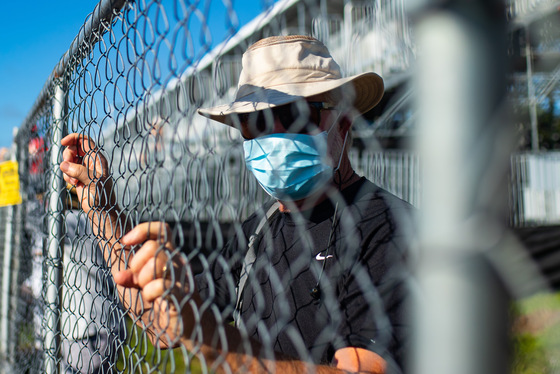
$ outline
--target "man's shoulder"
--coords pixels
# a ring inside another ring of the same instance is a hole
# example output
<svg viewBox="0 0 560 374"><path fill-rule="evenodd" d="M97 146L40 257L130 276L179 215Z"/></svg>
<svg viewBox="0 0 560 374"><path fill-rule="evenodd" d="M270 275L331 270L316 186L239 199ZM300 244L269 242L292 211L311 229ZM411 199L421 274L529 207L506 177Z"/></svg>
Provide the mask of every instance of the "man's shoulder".
<svg viewBox="0 0 560 374"><path fill-rule="evenodd" d="M407 258L411 243L417 235L414 221L417 208L397 196L364 178L361 189L356 197L354 205L355 209L353 213L356 218L356 229L363 235L362 250L362 256L369 258L374 262L378 260L378 256L391 256L390 260L399 262Z"/></svg>
<svg viewBox="0 0 560 374"><path fill-rule="evenodd" d="M411 212L416 209L411 204L392 193L381 187L364 177L363 177L355 184L353 191L349 191L347 195L353 199L352 203L362 209L369 209L375 211L379 209L389 209L395 212Z"/></svg>
<svg viewBox="0 0 560 374"><path fill-rule="evenodd" d="M355 219L356 228L363 233L368 233L368 237L373 233L380 235L400 236L413 237L415 234L414 218L416 209L414 206L372 182L362 177L360 188L355 197L349 211Z"/></svg>
<svg viewBox="0 0 560 374"><path fill-rule="evenodd" d="M270 199L259 207L250 215L244 220L242 224L243 230L246 234L253 231L258 225L262 219L266 218L266 215L270 208L276 203L276 199Z"/></svg>

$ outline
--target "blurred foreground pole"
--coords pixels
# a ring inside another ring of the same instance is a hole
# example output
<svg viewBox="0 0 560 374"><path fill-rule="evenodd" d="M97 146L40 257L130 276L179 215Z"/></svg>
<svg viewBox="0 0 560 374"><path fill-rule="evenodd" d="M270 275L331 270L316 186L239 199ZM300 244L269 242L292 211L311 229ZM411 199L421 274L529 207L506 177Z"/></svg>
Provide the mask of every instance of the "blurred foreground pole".
<svg viewBox="0 0 560 374"><path fill-rule="evenodd" d="M489 258L489 253L501 245L505 229L508 197L507 177L511 139L514 130L502 116L504 110L505 80L507 72L506 55L506 32L504 4L496 0L410 0L409 10L414 21L418 51L418 63L415 78L419 124L418 149L423 167L423 196L419 226L421 250L417 275L421 286L420 303L415 309L416 336L414 357L410 363L411 371L420 374L496 374L509 372L508 317L508 296L500 278Z"/></svg>
<svg viewBox="0 0 560 374"><path fill-rule="evenodd" d="M62 150L61 141L64 131L67 106L66 101L66 93L62 83L58 82L55 86L52 114L53 122L51 137L52 142L50 153L50 177L47 183L48 199L47 213L48 219L48 231L46 255L45 262L46 280L44 284L45 304L44 318L45 328L43 345L45 352L45 374L58 373L60 369L60 325L61 303L63 252L63 200L61 194L65 189L62 173L59 167L61 160Z"/></svg>

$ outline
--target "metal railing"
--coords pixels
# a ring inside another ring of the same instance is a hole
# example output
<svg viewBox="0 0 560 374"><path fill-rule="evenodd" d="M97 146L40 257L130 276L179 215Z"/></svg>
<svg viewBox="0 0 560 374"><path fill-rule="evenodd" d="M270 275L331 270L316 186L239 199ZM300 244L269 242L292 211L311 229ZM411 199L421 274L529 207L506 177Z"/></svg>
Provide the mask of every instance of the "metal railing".
<svg viewBox="0 0 560 374"><path fill-rule="evenodd" d="M544 15L554 12L560 4L559 0L509 0L508 2L507 10L509 17L514 22L522 24L533 21Z"/></svg>
<svg viewBox="0 0 560 374"><path fill-rule="evenodd" d="M529 153L514 154L511 161L512 169L511 189L513 194L511 204L512 210L511 221L514 226L531 226L554 225L560 224L560 153L556 152L538 153Z"/></svg>

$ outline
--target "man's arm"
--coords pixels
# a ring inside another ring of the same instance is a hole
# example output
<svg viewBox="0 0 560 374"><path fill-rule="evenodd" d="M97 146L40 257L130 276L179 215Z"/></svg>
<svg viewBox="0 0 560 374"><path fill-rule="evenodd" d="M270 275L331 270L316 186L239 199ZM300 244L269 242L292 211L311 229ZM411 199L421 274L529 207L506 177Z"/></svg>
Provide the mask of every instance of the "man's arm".
<svg viewBox="0 0 560 374"><path fill-rule="evenodd" d="M278 354L265 349L261 343L242 335L242 331L216 317L212 308L201 300L195 288L194 283L184 271L184 264L176 257L172 259L172 269L166 269L172 256L161 249L172 250L172 245L165 242L166 224L158 222L141 223L122 238L122 243L128 245L143 245L129 262L129 268L115 274L115 281L122 286L139 290L144 300L153 304L155 320L152 325L157 331L153 333L168 345L176 346L179 341L190 351L197 353L209 367L220 372L239 372L262 373L277 372L290 374L311 372L320 373L384 373L386 364L382 357L365 349L349 347L336 350L333 366L315 365Z"/></svg>
<svg viewBox="0 0 560 374"><path fill-rule="evenodd" d="M113 189L113 182L110 176L107 160L91 139L84 135L73 133L62 139L61 144L66 147L63 152L63 160L60 165L64 180L75 187L77 196L83 210L91 221L93 234L104 240L109 246L118 252L122 247L119 242L120 237L128 228L117 205Z"/></svg>
<svg viewBox="0 0 560 374"><path fill-rule="evenodd" d="M102 240L101 246L104 258L110 269L113 276L125 267L125 259L130 256L130 249L121 244L120 239L125 232L129 231L132 226L123 213L119 210L113 190L113 182L110 176L107 160L97 147L94 142L85 135L74 133L62 138L61 145L65 146L63 153L63 160L60 165L64 180L76 188L76 193L81 205L82 209L90 220L93 234ZM138 289L127 289L117 284L117 291L123 306L137 316L142 315L144 323L149 322L148 317L149 313L145 313L145 318L142 312L150 310L151 305L138 303Z"/></svg>
<svg viewBox="0 0 560 374"><path fill-rule="evenodd" d="M248 346L242 342L248 339L241 336L240 330L230 325L213 325L224 329L228 347L243 347L239 349L225 350L204 344L200 351L206 360L211 359L215 362L224 360L217 372L228 372L237 373L241 372L258 373L272 373L295 374L306 373L329 374L355 373L364 374L386 374L386 361L376 353L362 348L348 347L336 350L332 366L322 365L316 365L275 353L273 358L263 358L261 354L262 344L253 340L249 341L250 349L250 354L243 350ZM187 341L182 343L188 348L192 343Z"/></svg>
<svg viewBox="0 0 560 374"><path fill-rule="evenodd" d="M210 367L215 367L215 362L222 362L217 368L217 372L247 373L272 373L295 374L306 373L329 374L355 373L366 374L384 374L386 369L386 362L382 357L371 351L362 348L348 347L336 350L332 366L322 365L317 365L283 356L277 353L271 359L261 354L263 348L260 343L242 336L240 330L230 325L218 325L214 328L224 329L225 343L229 350L205 344L200 348L200 353L208 363ZM187 349L192 348L192 341L183 341ZM213 336L211 328L208 336ZM245 351L248 347L250 352Z"/></svg>

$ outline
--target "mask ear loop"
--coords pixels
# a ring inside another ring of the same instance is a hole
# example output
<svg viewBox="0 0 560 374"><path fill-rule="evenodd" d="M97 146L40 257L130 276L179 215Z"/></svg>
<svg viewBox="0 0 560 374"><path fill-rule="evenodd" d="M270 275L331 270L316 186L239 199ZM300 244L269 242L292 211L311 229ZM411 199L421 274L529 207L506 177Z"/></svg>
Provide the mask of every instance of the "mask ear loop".
<svg viewBox="0 0 560 374"><path fill-rule="evenodd" d="M339 170L341 163L342 157L346 143L348 135L348 131L345 136L341 152L336 168L333 169L333 175ZM327 139L330 134L330 133L338 122L339 119L341 115L341 113L339 113L331 126L328 131L326 131L327 137Z"/></svg>
<svg viewBox="0 0 560 374"><path fill-rule="evenodd" d="M341 163L342 157L344 153L344 151L346 144L348 136L348 132L346 132L343 144L339 158L337 167L333 170L333 173L335 173L339 170Z"/></svg>
<svg viewBox="0 0 560 374"><path fill-rule="evenodd" d="M338 162L336 168L333 169L333 179L338 186L340 191L341 189L343 184L342 177L340 177L338 183L336 183L335 174L339 171L342 159L346 145L348 137L348 132L351 130L348 130L345 135ZM327 132L327 137L338 122L339 119L341 115L341 113L339 113L335 120L328 131Z"/></svg>

